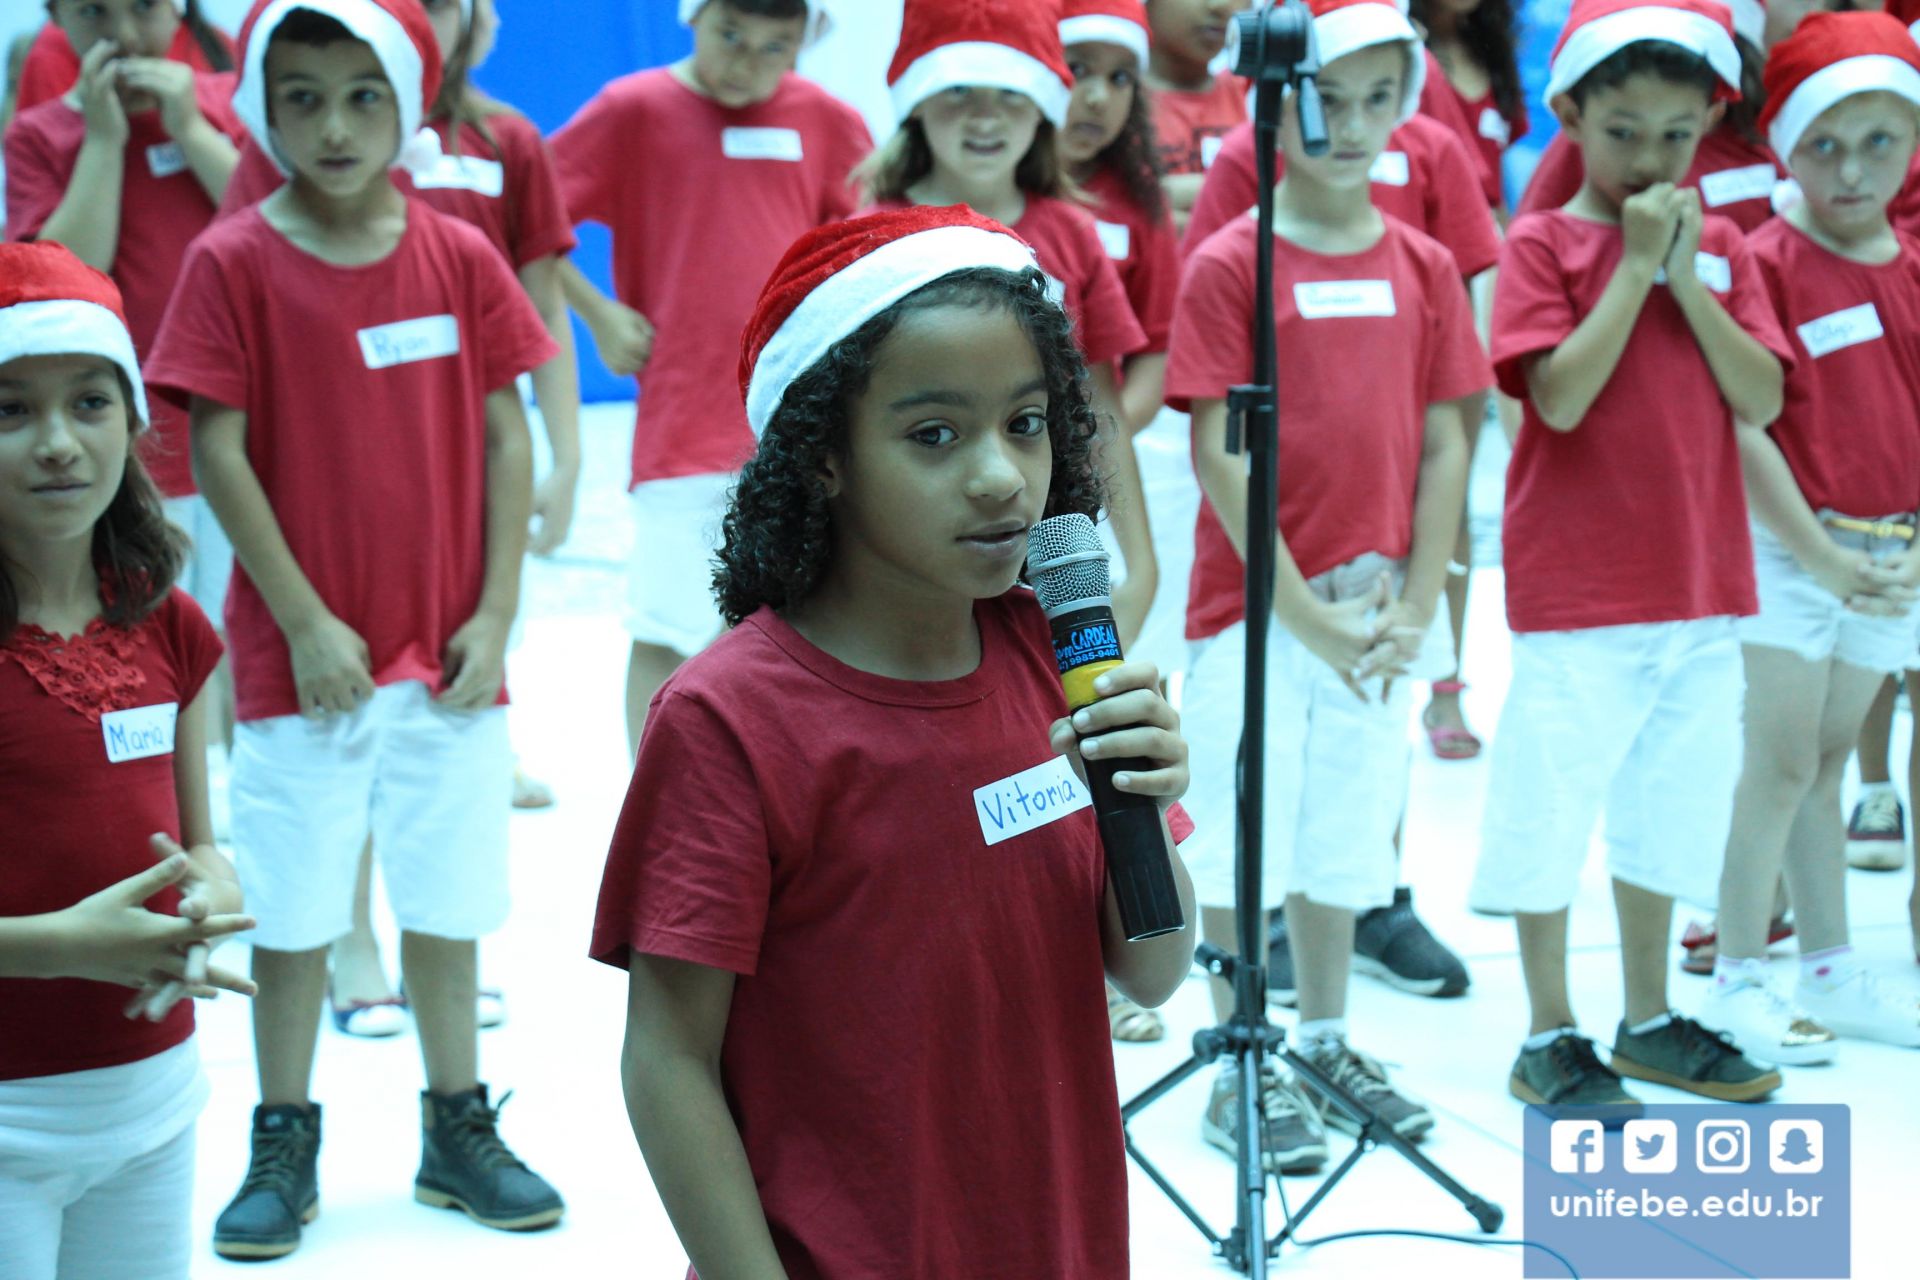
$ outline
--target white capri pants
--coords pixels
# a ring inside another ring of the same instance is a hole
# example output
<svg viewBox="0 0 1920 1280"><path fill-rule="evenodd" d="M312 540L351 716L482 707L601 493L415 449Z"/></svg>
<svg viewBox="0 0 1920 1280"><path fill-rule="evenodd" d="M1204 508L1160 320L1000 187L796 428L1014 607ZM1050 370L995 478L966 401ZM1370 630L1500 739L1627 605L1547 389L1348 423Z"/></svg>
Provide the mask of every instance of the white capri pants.
<svg viewBox="0 0 1920 1280"><path fill-rule="evenodd" d="M719 472L644 482L629 495L634 517L634 542L629 565L626 627L632 640L690 657L700 652L724 629L713 590L715 560L722 543L722 526L735 475Z"/></svg>

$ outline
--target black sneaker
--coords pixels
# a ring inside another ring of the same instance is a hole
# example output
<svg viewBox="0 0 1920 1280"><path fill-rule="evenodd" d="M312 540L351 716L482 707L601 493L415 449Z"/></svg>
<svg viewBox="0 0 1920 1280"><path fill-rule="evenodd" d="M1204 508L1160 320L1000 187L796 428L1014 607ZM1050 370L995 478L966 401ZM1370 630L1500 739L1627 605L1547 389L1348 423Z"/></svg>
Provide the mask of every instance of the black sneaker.
<svg viewBox="0 0 1920 1280"><path fill-rule="evenodd" d="M1522 1048L1509 1077L1509 1093L1520 1101L1547 1108L1557 1115L1588 1112L1614 1126L1643 1115L1643 1105L1622 1087L1619 1075L1598 1059L1592 1039L1576 1034L1564 1034L1540 1048Z"/></svg>
<svg viewBox="0 0 1920 1280"><path fill-rule="evenodd" d="M1754 1102L1777 1090L1783 1082L1779 1070L1745 1057L1729 1036L1675 1013L1666 1025L1644 1034L1633 1034L1623 1020L1619 1027L1612 1056L1613 1069L1620 1074L1677 1088L1720 1101Z"/></svg>
<svg viewBox="0 0 1920 1280"><path fill-rule="evenodd" d="M1416 995L1451 998L1462 994L1469 988L1469 975L1463 963L1427 929L1414 911L1408 886L1396 887L1391 905L1361 913L1356 922L1353 969Z"/></svg>
<svg viewBox="0 0 1920 1280"><path fill-rule="evenodd" d="M1349 1047L1343 1038L1323 1038L1298 1050L1303 1058L1378 1117L1404 1140L1418 1141L1434 1126L1434 1116L1425 1106L1396 1092L1389 1083L1386 1071L1377 1061ZM1319 1092L1311 1078L1301 1076L1302 1090L1319 1104L1322 1117L1327 1126L1358 1137L1361 1124Z"/></svg>
<svg viewBox="0 0 1920 1280"><path fill-rule="evenodd" d="M514 1155L497 1133L498 1109L490 1106L485 1084L465 1093L446 1095L422 1091L423 1157L415 1185L415 1200L433 1207L458 1209L483 1225L503 1230L524 1231L550 1226L562 1218L565 1206L559 1194Z"/></svg>
<svg viewBox="0 0 1920 1280"><path fill-rule="evenodd" d="M1275 910L1270 913L1268 936L1269 945L1267 981L1269 1002L1289 1008L1296 1007L1297 993L1293 962L1284 910Z"/></svg>
<svg viewBox="0 0 1920 1280"><path fill-rule="evenodd" d="M240 1190L215 1221L213 1248L218 1257L251 1261L291 1255L300 1244L303 1225L314 1221L318 1212L316 1164L320 1135L321 1107L312 1103L306 1107L282 1105L256 1107L253 1116L250 1167Z"/></svg>

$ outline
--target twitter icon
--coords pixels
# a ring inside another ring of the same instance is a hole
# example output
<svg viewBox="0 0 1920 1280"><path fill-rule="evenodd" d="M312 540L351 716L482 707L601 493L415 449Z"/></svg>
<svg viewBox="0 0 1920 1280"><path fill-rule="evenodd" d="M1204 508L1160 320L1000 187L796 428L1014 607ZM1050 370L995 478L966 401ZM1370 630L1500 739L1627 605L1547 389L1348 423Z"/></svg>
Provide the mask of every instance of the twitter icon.
<svg viewBox="0 0 1920 1280"><path fill-rule="evenodd" d="M1650 1174L1672 1174L1677 1170L1678 1125L1672 1120L1642 1119L1627 1121L1622 1135L1623 1169L1627 1173Z"/></svg>

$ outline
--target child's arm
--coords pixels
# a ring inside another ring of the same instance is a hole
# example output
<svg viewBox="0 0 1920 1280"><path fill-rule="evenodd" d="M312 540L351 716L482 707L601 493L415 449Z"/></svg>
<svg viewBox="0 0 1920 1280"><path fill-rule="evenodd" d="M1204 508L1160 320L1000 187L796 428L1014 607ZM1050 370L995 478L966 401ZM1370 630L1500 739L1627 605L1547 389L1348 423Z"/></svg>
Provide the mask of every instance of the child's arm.
<svg viewBox="0 0 1920 1280"><path fill-rule="evenodd" d="M549 555L564 544L570 531L581 464L579 429L580 398L577 357L571 321L560 283L560 258L546 257L522 266L518 276L544 322L548 332L561 349L560 354L531 372L535 394L552 452L552 469L533 495L533 514L541 523L529 542L535 555Z"/></svg>
<svg viewBox="0 0 1920 1280"><path fill-rule="evenodd" d="M1422 455L1416 485L1411 546L1405 583L1401 595L1384 611L1388 630L1385 639L1395 647L1400 671L1417 656L1434 616L1457 540L1466 494L1470 463L1463 414L1484 406L1484 392L1428 406L1425 414Z"/></svg>
<svg viewBox="0 0 1920 1280"><path fill-rule="evenodd" d="M1100 433L1106 463L1109 519L1125 564L1127 579L1113 591L1114 612L1123 648L1138 638L1158 587L1158 568L1140 473L1131 431L1122 417L1110 364L1090 369L1093 406L1101 424Z"/></svg>
<svg viewBox="0 0 1920 1280"><path fill-rule="evenodd" d="M1125 379L1121 394L1125 422L1132 433L1136 434L1147 427L1159 413L1164 401L1164 386L1168 357L1166 352L1136 356L1125 363Z"/></svg>
<svg viewBox="0 0 1920 1280"><path fill-rule="evenodd" d="M1205 174L1176 174L1163 177L1162 185L1168 204L1171 217L1177 231L1184 236L1205 182Z"/></svg>
<svg viewBox="0 0 1920 1280"><path fill-rule="evenodd" d="M495 703L503 679L505 651L512 622L518 607L521 570L526 548L531 505L531 446L524 410L516 387L510 384L489 394L486 403L486 495L485 574L479 604L473 616L449 639L443 665L444 690L437 700L457 710L481 710Z"/></svg>
<svg viewBox="0 0 1920 1280"><path fill-rule="evenodd" d="M1677 235L1666 263L1670 292L1687 320L1725 398L1739 421L1765 426L1779 416L1783 402L1784 373L1778 359L1740 325L1699 278L1695 269L1702 231L1703 213L1698 190L1682 189L1674 197L1679 214Z"/></svg>
<svg viewBox="0 0 1920 1280"><path fill-rule="evenodd" d="M162 128L178 145L195 178L216 206L220 204L240 156L234 142L206 120L198 104L195 73L187 65L167 59L129 58L120 63L120 82L127 88L145 91L159 100Z"/></svg>
<svg viewBox="0 0 1920 1280"><path fill-rule="evenodd" d="M659 1196L697 1273L709 1280L785 1280L737 1126L727 1105L720 1074L721 1050L735 984L734 975L721 969L637 953L630 955L627 1025L621 1060L623 1090L630 1122Z"/></svg>
<svg viewBox="0 0 1920 1280"><path fill-rule="evenodd" d="M587 324L602 362L609 371L619 376L636 376L650 360L655 334L653 326L641 313L604 294L569 260L562 259L558 268L560 282L566 302Z"/></svg>
<svg viewBox="0 0 1920 1280"><path fill-rule="evenodd" d="M109 64L117 46L103 39L84 57L76 88L85 121L85 135L63 198L42 226L36 238L60 243L93 268L109 273L117 255L124 184L124 154L130 128L116 88L116 68Z"/></svg>
<svg viewBox="0 0 1920 1280"><path fill-rule="evenodd" d="M1905 612L1914 599L1914 583L1905 576L1909 568L1906 555L1897 563L1879 564L1863 550L1841 548L1827 533L1800 490L1782 453L1766 428L1739 421L1737 438L1750 509L1763 526L1776 536L1819 584L1858 612L1893 617Z"/></svg>
<svg viewBox="0 0 1920 1280"><path fill-rule="evenodd" d="M331 612L298 565L246 452L247 413L196 395L191 409L191 456L196 483L228 537L243 568L261 594L288 644L302 714L350 711L373 695L371 654L364 640Z"/></svg>

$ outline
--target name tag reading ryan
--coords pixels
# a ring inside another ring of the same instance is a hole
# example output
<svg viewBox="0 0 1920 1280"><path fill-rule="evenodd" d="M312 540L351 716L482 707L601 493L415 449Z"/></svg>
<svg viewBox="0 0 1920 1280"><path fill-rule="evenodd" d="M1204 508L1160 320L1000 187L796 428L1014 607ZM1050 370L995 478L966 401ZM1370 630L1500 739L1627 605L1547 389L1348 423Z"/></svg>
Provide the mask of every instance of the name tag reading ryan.
<svg viewBox="0 0 1920 1280"><path fill-rule="evenodd" d="M1064 757L1058 757L973 791L976 813L986 844L990 846L1044 826L1092 805L1090 794Z"/></svg>
<svg viewBox="0 0 1920 1280"><path fill-rule="evenodd" d="M367 368L374 370L457 355L461 350L459 326L455 316L448 314L404 321L360 330L357 335Z"/></svg>
<svg viewBox="0 0 1920 1280"><path fill-rule="evenodd" d="M100 720L108 761L115 764L169 754L173 752L179 703L171 702L103 714Z"/></svg>

